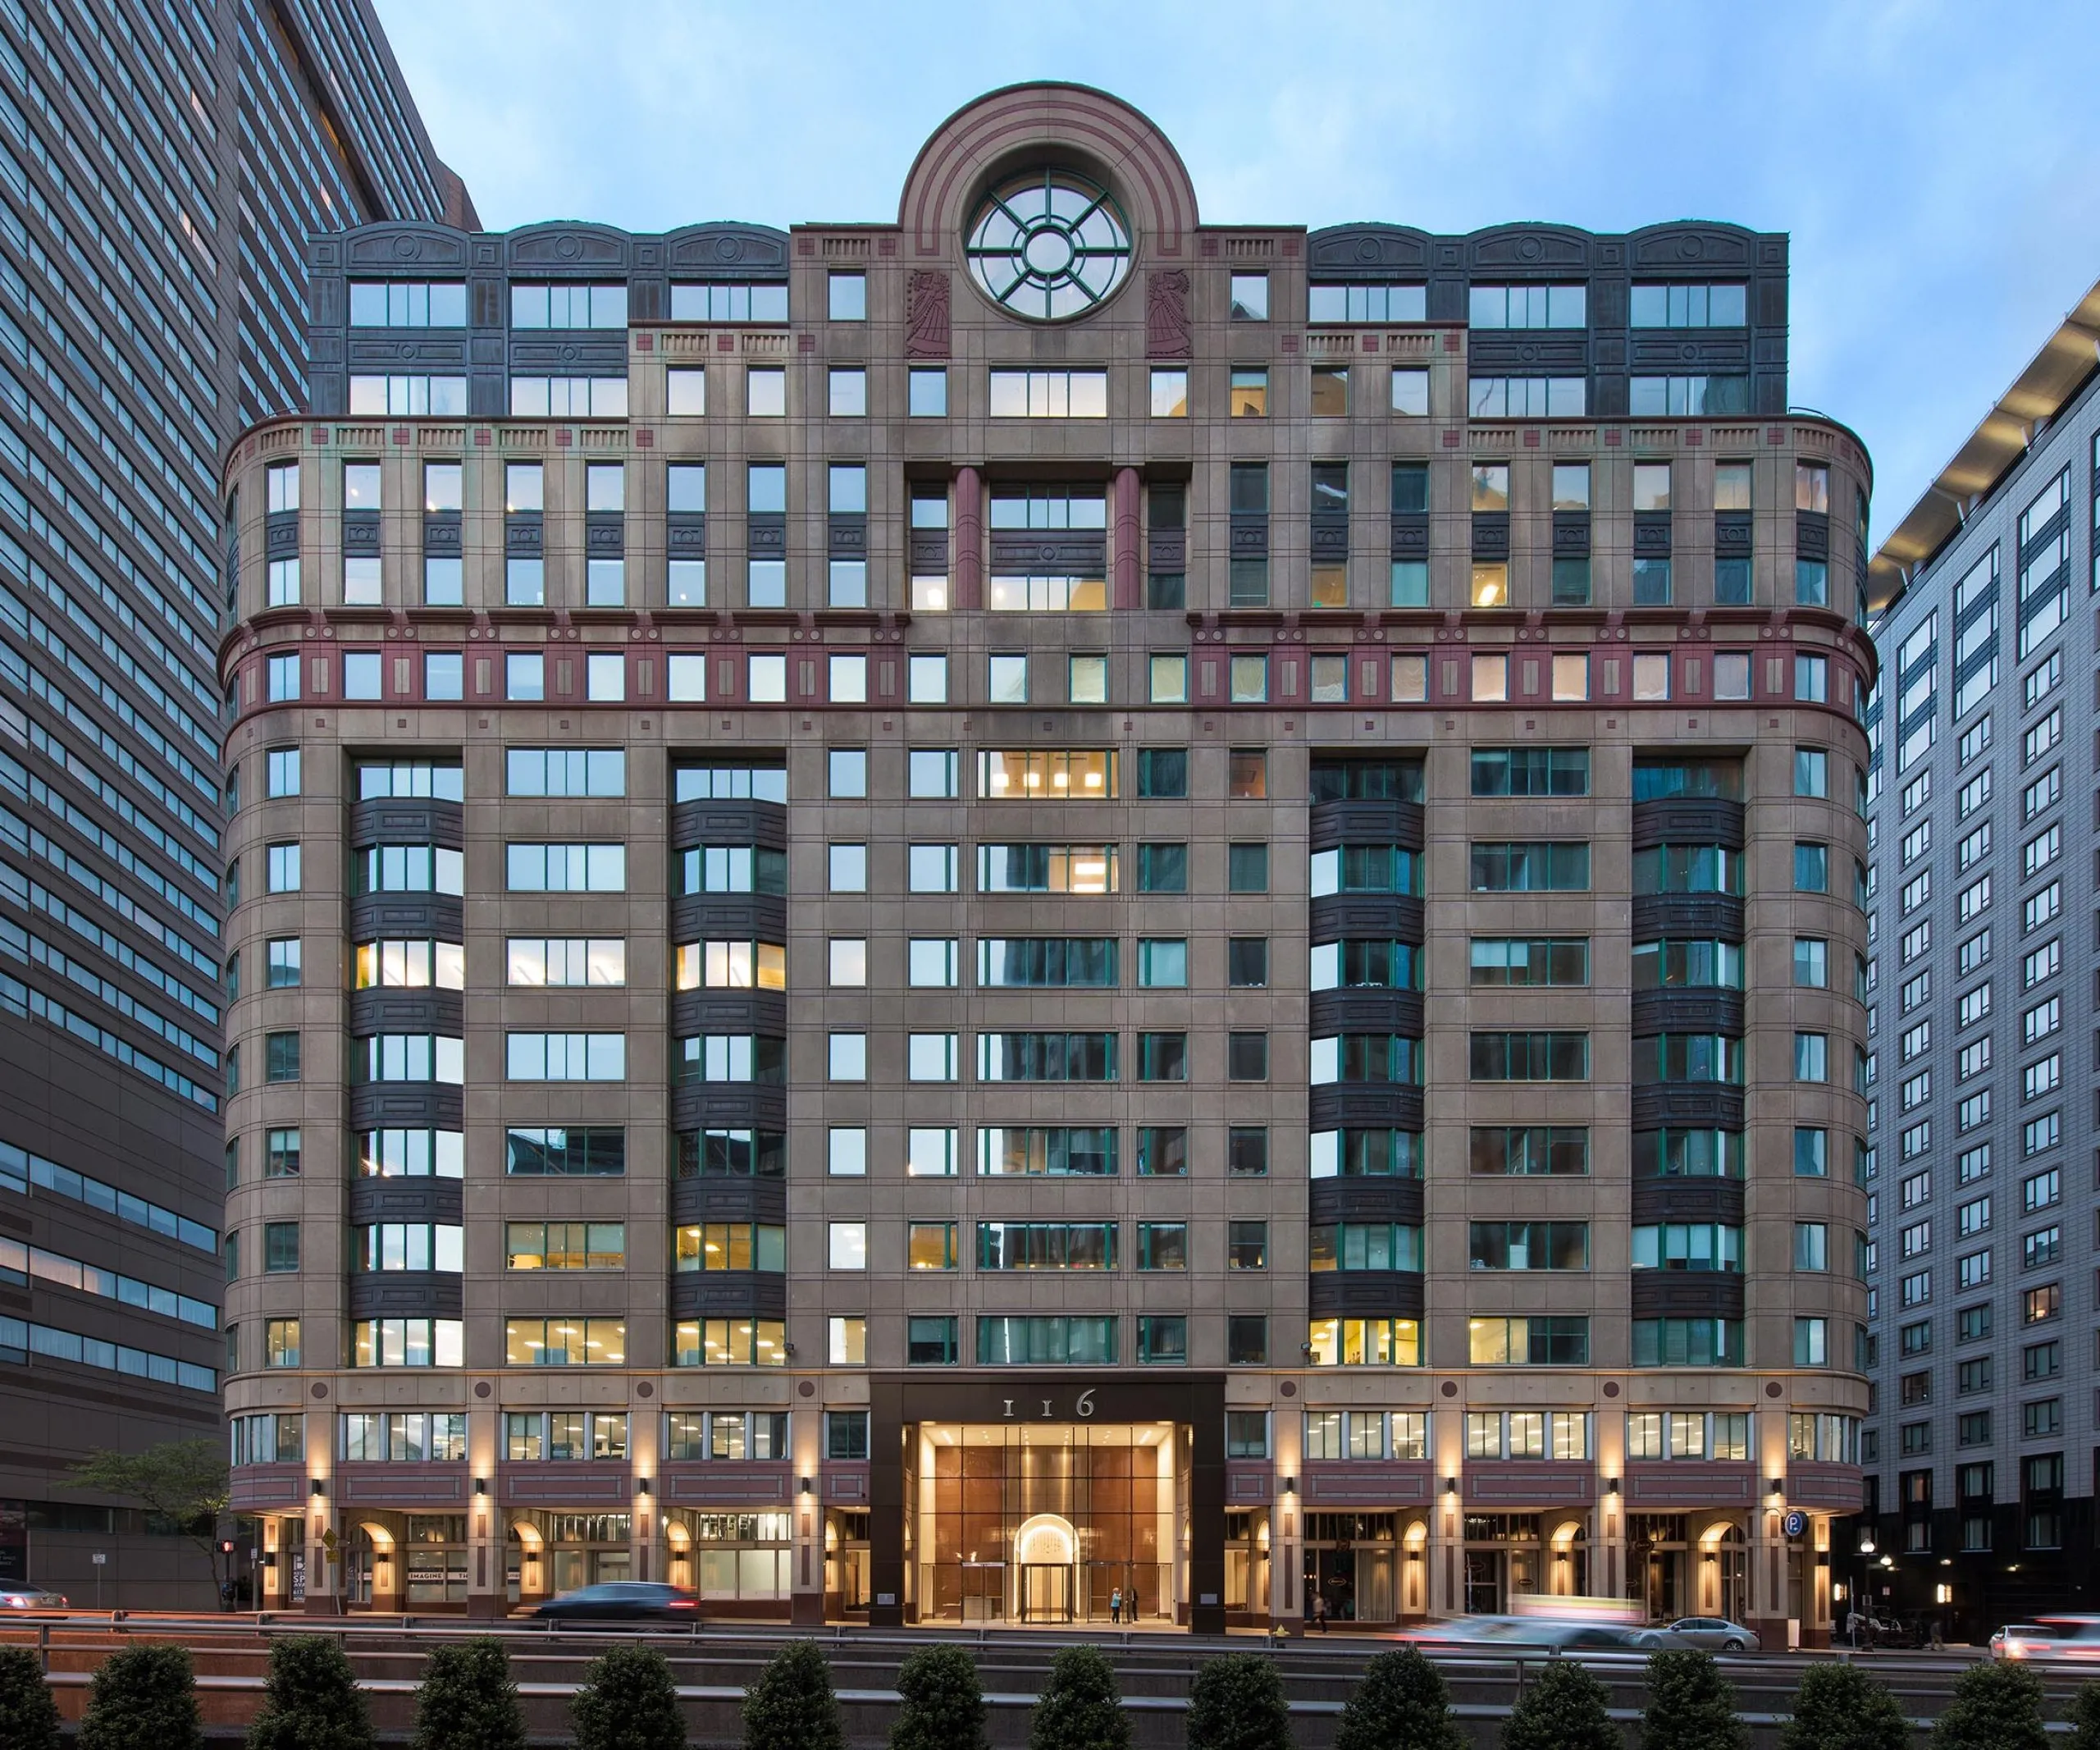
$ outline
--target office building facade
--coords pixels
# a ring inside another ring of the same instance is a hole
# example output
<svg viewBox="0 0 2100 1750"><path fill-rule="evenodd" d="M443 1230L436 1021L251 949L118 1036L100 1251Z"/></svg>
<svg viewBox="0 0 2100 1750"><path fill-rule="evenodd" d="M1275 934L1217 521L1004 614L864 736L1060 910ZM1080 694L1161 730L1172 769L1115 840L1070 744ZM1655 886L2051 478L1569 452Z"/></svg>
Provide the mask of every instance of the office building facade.
<svg viewBox="0 0 2100 1750"><path fill-rule="evenodd" d="M235 1496L280 1551L303 1550L309 1608L504 1610L587 1580L672 1579L717 1612L807 1622L1100 1622L1118 1593L1141 1622L1396 1621L1552 1592L1827 1629L1829 1516L1858 1502L1865 1172L1864 452L1842 427L1786 411L1786 240L1701 223L1608 237L1530 225L1441 238L1396 225L1208 226L1171 143L1113 97L1037 85L966 106L920 153L893 223L626 233L570 222L489 235L429 225L370 226L315 243L310 410L254 428L230 459L240 550L236 621L221 656L245 804L231 827L235 1145L264 1166L231 1194Z"/></svg>
<svg viewBox="0 0 2100 1750"><path fill-rule="evenodd" d="M2100 500L2092 337L2100 317L2100 287L2066 322L1883 545L1872 564L1875 632L1888 676L1873 701L1874 1048L1881 1068L1871 1136L1879 1170L1869 1204L1877 1411L1869 1432L1873 1510L1847 1553L1879 1603L1971 1638L2038 1611L2092 1607L2094 1286L2090 1264L2100 1204L2092 1004L2096 1001L2094 530Z"/></svg>
<svg viewBox="0 0 2100 1750"><path fill-rule="evenodd" d="M310 233L382 217L468 221L462 191L432 153L369 9L361 0L212 0L169 8L22 0L0 7L0 1579L34 1579L84 1602L208 1603L203 1558L180 1538L148 1535L138 1506L68 1491L66 1469L87 1449L221 1437L223 1138L221 692L215 674L225 591L219 477L225 445L253 420L300 405L304 374L305 244Z"/></svg>

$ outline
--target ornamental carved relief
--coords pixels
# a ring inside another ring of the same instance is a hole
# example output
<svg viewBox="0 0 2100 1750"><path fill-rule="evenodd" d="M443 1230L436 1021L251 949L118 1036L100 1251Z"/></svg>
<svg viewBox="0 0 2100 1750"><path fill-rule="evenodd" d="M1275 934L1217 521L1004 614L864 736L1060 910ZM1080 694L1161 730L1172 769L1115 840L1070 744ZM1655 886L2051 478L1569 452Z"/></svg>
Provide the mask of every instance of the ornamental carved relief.
<svg viewBox="0 0 2100 1750"><path fill-rule="evenodd" d="M946 359L951 356L951 316L949 276L944 272L915 269L909 279L906 304L907 327L906 350L908 357Z"/></svg>
<svg viewBox="0 0 2100 1750"><path fill-rule="evenodd" d="M1192 339L1188 306L1189 277L1185 270L1173 269L1150 272L1147 276L1147 354L1153 358L1186 358L1191 354Z"/></svg>

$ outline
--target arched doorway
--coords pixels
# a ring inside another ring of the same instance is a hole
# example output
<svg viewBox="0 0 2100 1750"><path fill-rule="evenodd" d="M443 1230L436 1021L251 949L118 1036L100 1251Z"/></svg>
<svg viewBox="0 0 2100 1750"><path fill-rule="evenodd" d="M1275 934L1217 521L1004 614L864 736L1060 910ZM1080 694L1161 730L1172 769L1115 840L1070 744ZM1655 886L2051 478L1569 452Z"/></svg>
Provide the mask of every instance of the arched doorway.
<svg viewBox="0 0 2100 1750"><path fill-rule="evenodd" d="M1016 1579L1016 1615L1022 1623L1065 1623L1074 1620L1074 1583L1077 1544L1071 1522L1056 1514L1043 1513L1025 1520L1016 1533L1013 1547Z"/></svg>
<svg viewBox="0 0 2100 1750"><path fill-rule="evenodd" d="M1748 1549L1742 1528L1729 1520L1710 1525L1700 1535L1701 1611L1738 1624L1745 1621L1748 1606Z"/></svg>
<svg viewBox="0 0 2100 1750"><path fill-rule="evenodd" d="M1566 1519L1554 1528L1550 1538L1550 1559L1547 1569L1547 1583L1551 1593L1557 1596L1586 1596L1589 1591L1587 1517Z"/></svg>

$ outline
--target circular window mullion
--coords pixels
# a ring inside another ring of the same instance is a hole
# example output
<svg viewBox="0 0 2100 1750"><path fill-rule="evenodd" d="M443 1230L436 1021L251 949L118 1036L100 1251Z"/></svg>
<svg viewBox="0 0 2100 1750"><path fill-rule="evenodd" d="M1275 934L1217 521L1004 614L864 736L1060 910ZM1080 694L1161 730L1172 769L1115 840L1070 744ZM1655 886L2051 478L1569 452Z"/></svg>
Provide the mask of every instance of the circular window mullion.
<svg viewBox="0 0 2100 1750"><path fill-rule="evenodd" d="M998 304L1030 320L1061 320L1084 314L1113 293L1126 274L1133 251L1130 232L1107 189L1065 171L1050 170L1008 182L991 193L965 242L965 258L980 289ZM1055 239L1054 248L1035 249L1037 239ZM994 241L989 235L995 225L1007 233ZM1076 203L1070 217L1057 209Z"/></svg>

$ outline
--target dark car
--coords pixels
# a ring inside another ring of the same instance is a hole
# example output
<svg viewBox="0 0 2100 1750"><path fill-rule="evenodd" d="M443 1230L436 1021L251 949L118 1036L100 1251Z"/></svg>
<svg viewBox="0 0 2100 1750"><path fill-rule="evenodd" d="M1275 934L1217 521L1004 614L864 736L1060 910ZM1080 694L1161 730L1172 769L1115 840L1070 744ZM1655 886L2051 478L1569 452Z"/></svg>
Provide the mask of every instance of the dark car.
<svg viewBox="0 0 2100 1750"><path fill-rule="evenodd" d="M699 1600L691 1591L666 1583L629 1582L593 1584L561 1595L536 1607L535 1617L576 1621L632 1621L692 1623L698 1620Z"/></svg>

